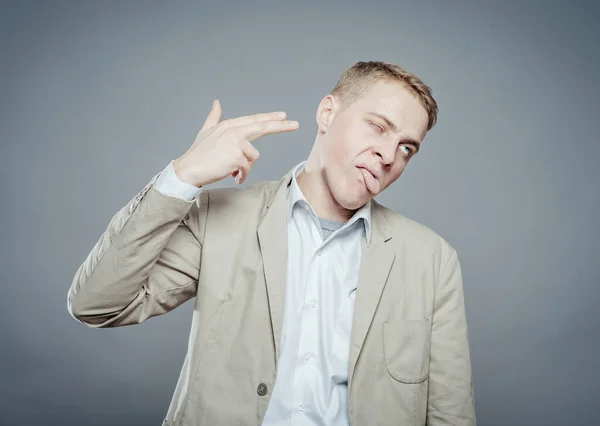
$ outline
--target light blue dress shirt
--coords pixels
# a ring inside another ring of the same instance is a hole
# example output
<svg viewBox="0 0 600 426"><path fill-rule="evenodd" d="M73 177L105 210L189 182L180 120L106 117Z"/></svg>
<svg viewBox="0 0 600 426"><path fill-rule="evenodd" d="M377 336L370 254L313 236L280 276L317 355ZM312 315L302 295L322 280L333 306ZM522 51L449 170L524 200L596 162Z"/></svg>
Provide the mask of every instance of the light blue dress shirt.
<svg viewBox="0 0 600 426"><path fill-rule="evenodd" d="M263 426L288 425L348 425L347 394L349 344L363 238L369 243L371 228L371 201L364 205L346 222L337 222L319 218L302 193L296 178L305 165L305 160L294 167L292 180L287 190L288 206L287 212L288 254L287 276L280 356L278 362L278 372L273 391L263 421ZM155 187L164 194L190 201L199 195L202 189L178 180L170 162L158 178Z"/></svg>

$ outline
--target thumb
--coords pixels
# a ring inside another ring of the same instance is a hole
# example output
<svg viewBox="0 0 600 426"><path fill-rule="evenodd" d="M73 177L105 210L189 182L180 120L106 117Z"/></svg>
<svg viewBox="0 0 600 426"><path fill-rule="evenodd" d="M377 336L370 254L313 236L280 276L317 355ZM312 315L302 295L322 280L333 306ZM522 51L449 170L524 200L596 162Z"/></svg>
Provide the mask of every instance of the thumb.
<svg viewBox="0 0 600 426"><path fill-rule="evenodd" d="M220 119L221 119L222 111L220 103L217 98L216 100L215 98L212 108L207 117L200 131L202 131L206 129L214 126L219 123Z"/></svg>

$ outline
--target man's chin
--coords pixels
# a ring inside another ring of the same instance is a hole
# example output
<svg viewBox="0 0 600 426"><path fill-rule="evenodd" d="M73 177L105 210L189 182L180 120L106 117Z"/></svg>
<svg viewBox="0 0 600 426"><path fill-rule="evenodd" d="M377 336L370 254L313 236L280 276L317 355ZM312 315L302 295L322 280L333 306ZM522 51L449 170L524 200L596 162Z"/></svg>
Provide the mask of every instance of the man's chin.
<svg viewBox="0 0 600 426"><path fill-rule="evenodd" d="M356 211L362 207L371 200L372 196L357 196L354 194L349 196L341 197L336 198L336 200L340 206L347 210L352 211Z"/></svg>

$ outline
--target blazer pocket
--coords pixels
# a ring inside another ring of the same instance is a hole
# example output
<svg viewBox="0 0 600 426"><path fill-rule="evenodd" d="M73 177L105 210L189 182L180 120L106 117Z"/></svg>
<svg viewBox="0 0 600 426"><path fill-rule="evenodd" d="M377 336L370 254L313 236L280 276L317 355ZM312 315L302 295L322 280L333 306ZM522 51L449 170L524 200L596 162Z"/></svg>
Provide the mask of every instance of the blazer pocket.
<svg viewBox="0 0 600 426"><path fill-rule="evenodd" d="M410 384L422 382L427 379L429 372L429 354L431 330L431 322L428 318L418 320L396 320L392 323L386 322L383 323L383 337L384 355L387 371L397 381Z"/></svg>

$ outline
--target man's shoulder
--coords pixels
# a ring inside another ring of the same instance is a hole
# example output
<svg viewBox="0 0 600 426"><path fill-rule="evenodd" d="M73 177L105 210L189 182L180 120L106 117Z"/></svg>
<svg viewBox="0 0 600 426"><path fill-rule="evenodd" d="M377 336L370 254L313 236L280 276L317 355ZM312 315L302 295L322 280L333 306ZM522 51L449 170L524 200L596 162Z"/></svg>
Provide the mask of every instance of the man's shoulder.
<svg viewBox="0 0 600 426"><path fill-rule="evenodd" d="M447 239L438 232L427 225L387 207L375 201L377 208L386 220L390 230L392 238L396 243L407 244L414 249L431 253L439 251L449 254L454 251L454 247L449 243Z"/></svg>
<svg viewBox="0 0 600 426"><path fill-rule="evenodd" d="M272 195L281 180L266 180L253 183L243 188L235 186L231 187L219 187L206 189L210 207L212 209L225 205L229 206L233 205L238 206L242 206L246 209L254 207L264 206Z"/></svg>

